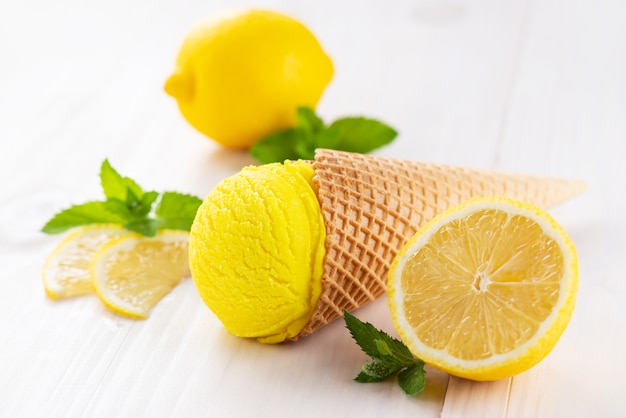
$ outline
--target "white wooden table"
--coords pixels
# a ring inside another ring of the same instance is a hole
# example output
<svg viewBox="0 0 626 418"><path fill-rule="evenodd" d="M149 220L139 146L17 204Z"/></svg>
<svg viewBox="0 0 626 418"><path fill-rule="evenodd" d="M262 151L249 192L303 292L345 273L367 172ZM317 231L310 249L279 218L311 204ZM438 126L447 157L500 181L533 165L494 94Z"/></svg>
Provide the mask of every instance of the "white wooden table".
<svg viewBox="0 0 626 418"><path fill-rule="evenodd" d="M198 19L221 9L248 4L244 1L154 0L1 0L0 17L0 417L212 417L373 416L466 417L626 417L626 395L623 382L626 370L626 224L624 220L626 163L626 1L486 0L341 1L293 2L283 0L254 2L297 16L315 32L334 61L337 72L318 109L327 120L355 113L383 119L401 131L399 138L380 155L477 167L585 179L590 186L585 194L551 211L576 242L580 260L581 286L574 318L554 351L535 368L511 379L487 383L466 382L429 369L426 391L413 399L404 395L393 381L370 385L352 382L365 358L339 320L296 344L266 346L229 336L200 300L188 279L161 302L147 321L129 320L107 312L93 296L55 302L45 297L40 277L42 262L60 238L39 233L42 224L58 209L99 196L98 168L104 158L149 189L182 191L203 196L219 181L253 161L244 153L221 149L188 126L162 87L186 30ZM357 315L394 334L384 298L357 311Z"/></svg>

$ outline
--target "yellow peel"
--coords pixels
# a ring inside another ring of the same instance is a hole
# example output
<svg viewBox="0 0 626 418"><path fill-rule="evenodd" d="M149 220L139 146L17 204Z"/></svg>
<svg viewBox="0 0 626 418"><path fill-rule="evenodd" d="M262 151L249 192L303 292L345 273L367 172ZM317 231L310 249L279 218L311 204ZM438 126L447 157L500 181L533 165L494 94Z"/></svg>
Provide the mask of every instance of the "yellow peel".
<svg viewBox="0 0 626 418"><path fill-rule="evenodd" d="M297 106L315 107L333 74L333 63L311 31L300 22L286 15L270 10L248 9L215 16L200 22L192 28L185 38L178 54L174 74L165 81L165 91L176 100L182 115L197 130L225 147L248 149L263 137L295 125Z"/></svg>

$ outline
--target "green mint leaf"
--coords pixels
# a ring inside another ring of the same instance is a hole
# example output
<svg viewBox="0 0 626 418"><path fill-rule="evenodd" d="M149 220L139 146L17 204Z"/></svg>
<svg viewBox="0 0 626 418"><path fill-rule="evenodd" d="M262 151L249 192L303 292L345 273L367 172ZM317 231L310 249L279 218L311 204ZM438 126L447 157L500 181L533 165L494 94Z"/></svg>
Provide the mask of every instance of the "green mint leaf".
<svg viewBox="0 0 626 418"><path fill-rule="evenodd" d="M425 386L425 377L426 373L424 369L424 363L418 359L414 364L399 372L398 377L398 382L403 391L408 395L412 396L415 395L423 390Z"/></svg>
<svg viewBox="0 0 626 418"><path fill-rule="evenodd" d="M368 372L362 371L354 378L354 381L361 383L374 383L383 381L386 378L381 378L372 376L367 373Z"/></svg>
<svg viewBox="0 0 626 418"><path fill-rule="evenodd" d="M374 359L382 359L390 357L401 364L406 365L414 363L414 357L408 349L402 342L375 328L372 324L363 322L348 312L344 310L344 318L347 327L357 343L365 353Z"/></svg>
<svg viewBox="0 0 626 418"><path fill-rule="evenodd" d="M159 197L159 193L155 191L150 191L144 193L138 205L133 209L133 213L136 216L143 217L148 215L152 209L154 203L157 199Z"/></svg>
<svg viewBox="0 0 626 418"><path fill-rule="evenodd" d="M306 139L303 137L301 137L301 140L296 142L294 147L296 154L297 158L293 158L291 159L313 160L315 156L316 143L314 137L309 137Z"/></svg>
<svg viewBox="0 0 626 418"><path fill-rule="evenodd" d="M317 136L324 132L325 128L324 122L316 114L313 109L306 107L299 107L297 110L297 116L298 124L295 130L295 136L297 139L294 145L295 155L292 159L314 160L315 150L318 146L318 141Z"/></svg>
<svg viewBox="0 0 626 418"><path fill-rule="evenodd" d="M327 128L331 135L327 135L326 141L332 138L332 143L324 144L325 147L331 146L335 149L352 152L363 153L368 153L376 149L393 141L397 135L397 131L384 123L376 120L362 117L347 117L335 121Z"/></svg>
<svg viewBox="0 0 626 418"><path fill-rule="evenodd" d="M301 135L296 128L278 132L267 137L256 143L250 150L252 157L262 164L278 162L283 162L288 159L294 160L299 158L299 153L296 149L298 139Z"/></svg>
<svg viewBox="0 0 626 418"><path fill-rule="evenodd" d="M159 195L157 192L152 191L144 193L142 192L141 196L136 195L134 190L128 188L128 194L126 204L129 214L134 218L138 218L147 216L150 212L152 208L153 203L155 202Z"/></svg>
<svg viewBox="0 0 626 418"><path fill-rule="evenodd" d="M415 358L405 344L399 340L391 337L384 333L384 338L382 342L385 344L386 349L391 353L390 356L397 360L400 364L407 365L415 363ZM377 342L377 348L379 345Z"/></svg>
<svg viewBox="0 0 626 418"><path fill-rule="evenodd" d="M380 358L380 354L377 347L376 342L377 339L381 339L381 332L376 329L372 324L362 322L347 311L344 311L344 318L346 325L353 338L365 354L366 354L373 358Z"/></svg>
<svg viewBox="0 0 626 418"><path fill-rule="evenodd" d="M107 200L111 199L115 199L127 202L129 209L139 205L144 193L142 189L135 181L128 177L124 177L117 172L106 159L105 159L101 166L100 174L101 184L104 193Z"/></svg>
<svg viewBox="0 0 626 418"><path fill-rule="evenodd" d="M336 130L325 129L317 134L316 139L316 148L334 149L336 150L349 151L345 149L341 149L342 147L339 140L340 131Z"/></svg>
<svg viewBox="0 0 626 418"><path fill-rule="evenodd" d="M140 200L133 191L129 189L127 195L126 202L115 198L111 198L104 202L103 202L109 211L117 214L127 222L148 216L150 214L153 205L159 195L157 192L152 191L144 193Z"/></svg>
<svg viewBox="0 0 626 418"><path fill-rule="evenodd" d="M297 115L298 127L306 133L312 136L326 128L323 121L315 112L312 108L302 106L297 108Z"/></svg>
<svg viewBox="0 0 626 418"><path fill-rule="evenodd" d="M119 200L119 199L112 198L102 202L101 202L108 211L115 214L120 217L123 222L127 222L133 219L134 217L130 210L126 201Z"/></svg>
<svg viewBox="0 0 626 418"><path fill-rule="evenodd" d="M56 213L44 226L41 231L48 234L53 234L60 233L75 227L87 224L102 223L106 223L119 224L124 222L124 217L116 213L109 211L105 202L95 201L73 206Z"/></svg>
<svg viewBox="0 0 626 418"><path fill-rule="evenodd" d="M293 160L300 159L310 160L314 159L314 151L318 148L326 148L352 152L367 153L391 142L397 135L397 131L384 123L373 119L361 117L349 117L341 118L327 126L311 107L297 107L297 126L270 135L257 142L250 150L252 157L262 164L277 162L282 162L287 159Z"/></svg>
<svg viewBox="0 0 626 418"><path fill-rule="evenodd" d="M118 173L106 159L101 165L100 174L101 185L106 199L102 201L95 201L73 206L58 213L44 225L41 231L50 234L59 233L78 226L97 223L108 223L120 225L131 231L135 231L148 236L154 236L159 229L176 229L189 231L197 210L202 200L197 197L185 194L173 192L166 192L161 195L155 191L144 191L135 181ZM153 208L158 200L157 208Z"/></svg>
<svg viewBox="0 0 626 418"><path fill-rule="evenodd" d="M134 214L141 210L141 203L143 196L143 191L139 188L134 181L126 181L126 178L124 182L127 186L126 193L126 198L125 200L129 213ZM137 186L138 187L133 187L133 185Z"/></svg>
<svg viewBox="0 0 626 418"><path fill-rule="evenodd" d="M383 360L373 359L364 364L359 374L353 379L359 382L365 383L376 382L381 382L397 373L400 368L396 365L393 365Z"/></svg>
<svg viewBox="0 0 626 418"><path fill-rule="evenodd" d="M376 339L375 342L377 348L379 353L383 356L392 356L393 354L389 346L385 341Z"/></svg>
<svg viewBox="0 0 626 418"><path fill-rule="evenodd" d="M377 382L383 381L392 376L397 375L399 385L406 394L415 395L423 390L425 383L425 377L424 362L414 357L402 342L377 329L373 325L363 322L348 312L344 310L344 318L346 326L361 349L370 356L371 360L364 364L360 373L356 376L355 381L364 383Z"/></svg>
<svg viewBox="0 0 626 418"><path fill-rule="evenodd" d="M189 231L202 200L195 196L173 192L164 192L155 210L155 214L160 223L160 228L165 229L176 229Z"/></svg>
<svg viewBox="0 0 626 418"><path fill-rule="evenodd" d="M162 229L161 223L159 219L150 218L144 217L146 218L138 218L130 222L123 224L124 228L131 231L140 233L145 236L152 237L156 235L158 229Z"/></svg>
<svg viewBox="0 0 626 418"><path fill-rule="evenodd" d="M135 202L139 201L143 198L144 192L142 188L133 180L125 176L123 179L126 186L127 194L127 202Z"/></svg>
<svg viewBox="0 0 626 418"><path fill-rule="evenodd" d="M117 199L123 201L125 201L127 197L127 185L122 176L111 166L106 158L101 165L100 174L101 186L107 199Z"/></svg>

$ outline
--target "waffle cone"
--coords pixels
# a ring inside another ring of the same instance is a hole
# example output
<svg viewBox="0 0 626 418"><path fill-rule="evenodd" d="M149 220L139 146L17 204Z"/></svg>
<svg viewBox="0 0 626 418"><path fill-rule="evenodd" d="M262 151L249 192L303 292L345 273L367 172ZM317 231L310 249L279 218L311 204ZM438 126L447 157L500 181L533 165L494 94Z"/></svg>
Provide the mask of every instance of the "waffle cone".
<svg viewBox="0 0 626 418"><path fill-rule="evenodd" d="M314 180L326 229L326 254L323 267L322 292L310 321L294 339L308 335L324 325L342 316L344 309L351 311L376 299L386 292L387 274L395 255L419 228L441 211L472 198L484 196L504 196L529 202L544 208L553 207L581 193L586 187L581 181L507 173L393 159L360 154L320 149L313 163L315 173Z"/></svg>

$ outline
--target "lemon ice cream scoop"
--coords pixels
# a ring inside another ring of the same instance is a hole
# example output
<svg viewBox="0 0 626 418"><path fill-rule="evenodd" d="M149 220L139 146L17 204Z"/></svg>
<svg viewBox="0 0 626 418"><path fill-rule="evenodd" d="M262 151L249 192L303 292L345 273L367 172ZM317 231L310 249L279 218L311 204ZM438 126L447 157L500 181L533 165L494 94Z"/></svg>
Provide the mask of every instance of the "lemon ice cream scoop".
<svg viewBox="0 0 626 418"><path fill-rule="evenodd" d="M247 167L235 175L225 179L210 192L199 209L190 232L189 249L190 264L193 280L204 302L231 333L237 336L256 338L263 343L278 343L297 335L309 321L320 295L323 265L325 233L324 223L312 180L314 172L311 164L303 161L288 161L283 164L269 164L256 167Z"/></svg>

